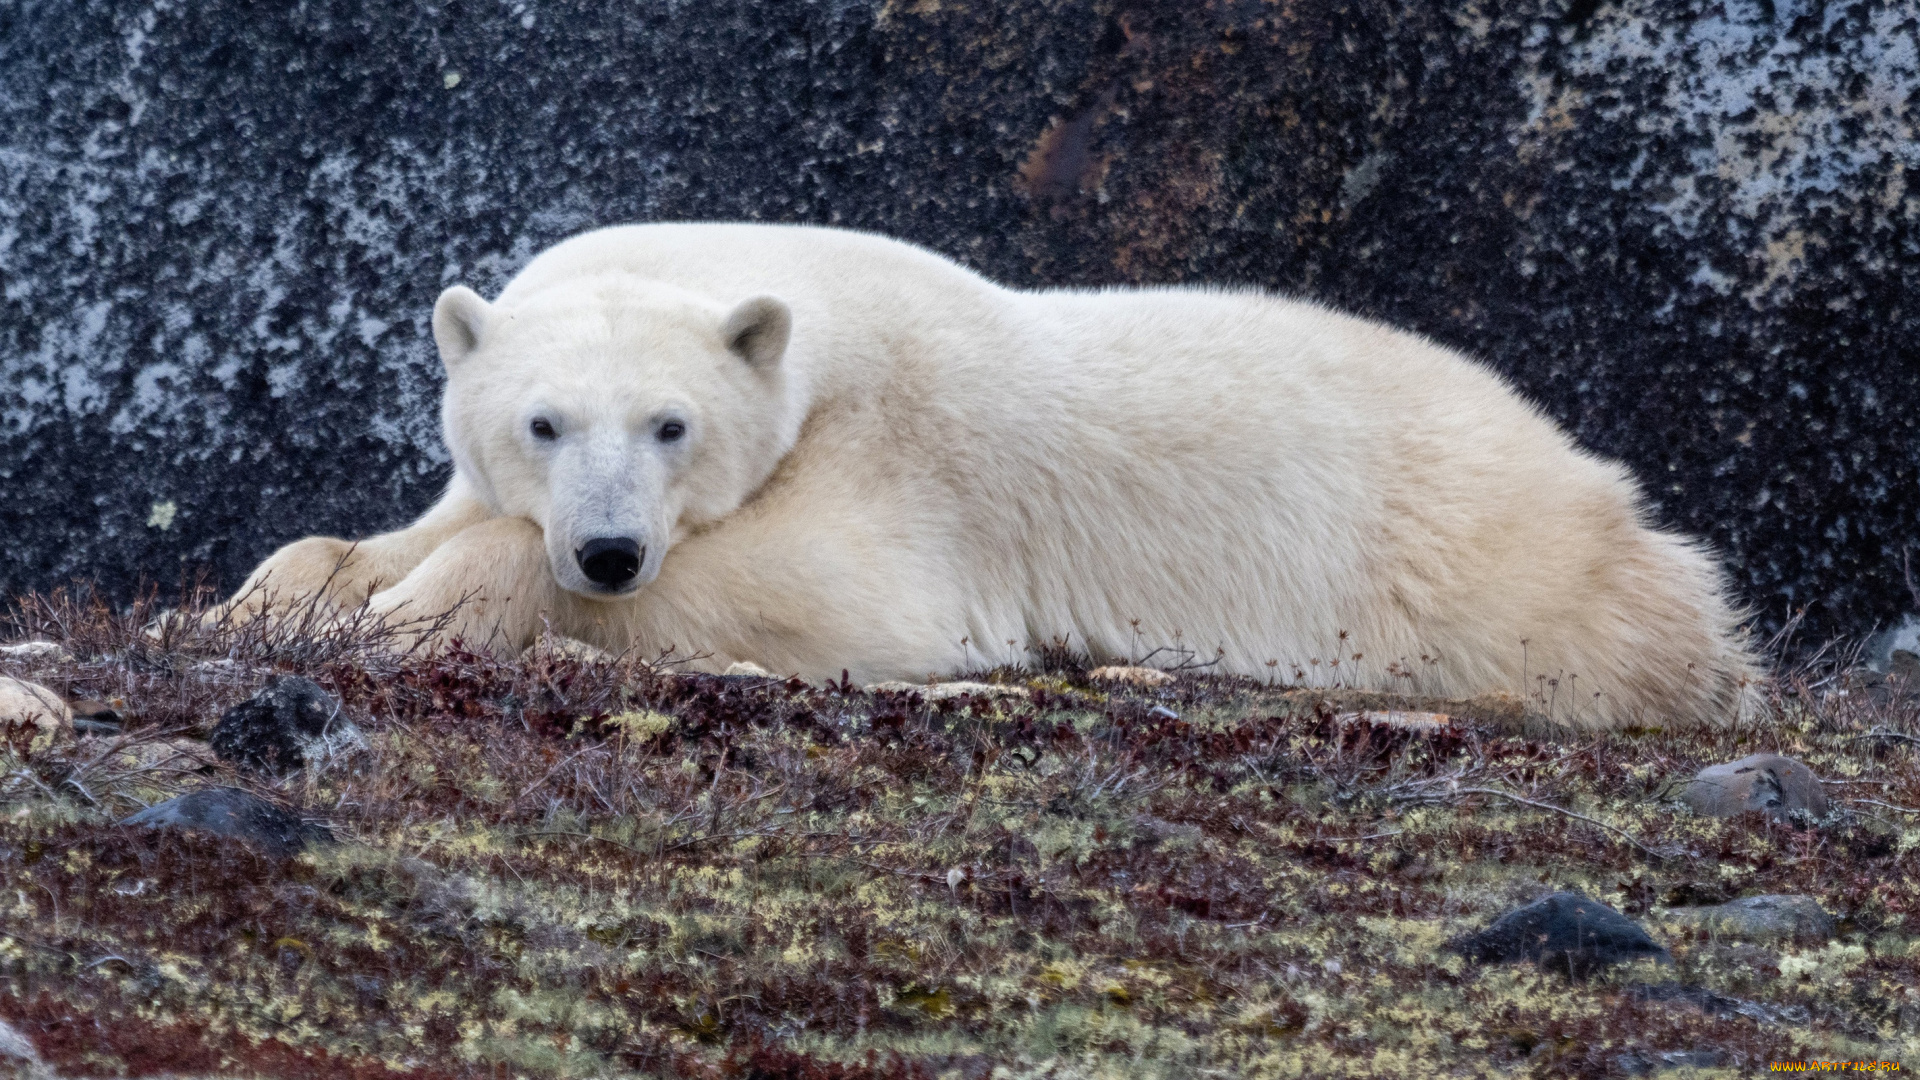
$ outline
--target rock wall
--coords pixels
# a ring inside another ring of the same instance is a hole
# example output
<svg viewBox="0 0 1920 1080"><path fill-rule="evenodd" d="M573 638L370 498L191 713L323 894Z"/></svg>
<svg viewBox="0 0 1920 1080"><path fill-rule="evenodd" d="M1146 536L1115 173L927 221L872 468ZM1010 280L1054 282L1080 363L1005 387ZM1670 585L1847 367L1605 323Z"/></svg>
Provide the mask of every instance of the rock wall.
<svg viewBox="0 0 1920 1080"><path fill-rule="evenodd" d="M1073 0L845 0L616 4L571 0L461 0L393 6L335 0L17 0L0 8L0 529L0 584L13 591L88 577L116 594L205 565L230 585L277 544L313 531L354 535L399 524L430 502L449 468L435 432L439 372L426 329L433 296L455 280L493 291L542 247L592 225L651 219L751 219L856 225L919 241L1012 285L1202 281L1262 284L1387 319L1486 357L1594 448L1631 463L1663 521L1703 534L1725 552L1741 592L1771 626L1805 605L1810 636L1866 629L1911 607L1899 560L1920 529L1920 149L1920 30L1910 3L1523 1L1511 4L1224 0L1182 5Z"/></svg>

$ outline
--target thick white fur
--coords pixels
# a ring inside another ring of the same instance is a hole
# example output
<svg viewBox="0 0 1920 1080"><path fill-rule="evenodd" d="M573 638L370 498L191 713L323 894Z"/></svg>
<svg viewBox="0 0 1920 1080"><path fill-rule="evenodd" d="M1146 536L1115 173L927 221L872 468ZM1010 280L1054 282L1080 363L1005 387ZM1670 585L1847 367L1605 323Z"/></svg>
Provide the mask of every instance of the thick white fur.
<svg viewBox="0 0 1920 1080"><path fill-rule="evenodd" d="M517 649L546 627L611 648L700 652L708 669L743 660L811 678L910 679L1006 660L1059 637L1103 660L1176 645L1228 672L1300 682L1462 694L1543 692L1560 719L1590 726L1726 720L1738 711L1755 674L1713 560L1697 542L1650 528L1626 470L1583 451L1485 367L1419 337L1302 302L1246 291L1188 288L1021 292L1001 288L927 251L876 236L811 227L664 223L604 229L566 241L535 259L492 304L457 286L440 299L434 328L450 373L443 424L457 472L445 499L412 527L358 544L310 537L269 558L241 593L248 604L321 592L332 603L423 615L469 597L451 633ZM648 547L637 593L597 598L570 553L591 536L633 535ZM790 338L729 348L728 323L790 309ZM564 420L551 445L527 435L535 414ZM661 444L656 427L669 415L690 428L678 445Z"/></svg>

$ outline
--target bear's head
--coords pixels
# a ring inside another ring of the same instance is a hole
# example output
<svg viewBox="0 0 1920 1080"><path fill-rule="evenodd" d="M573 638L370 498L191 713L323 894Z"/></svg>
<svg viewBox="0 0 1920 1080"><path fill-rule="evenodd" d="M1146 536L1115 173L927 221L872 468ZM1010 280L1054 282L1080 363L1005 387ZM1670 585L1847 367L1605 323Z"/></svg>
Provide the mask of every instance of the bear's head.
<svg viewBox="0 0 1920 1080"><path fill-rule="evenodd" d="M435 306L432 329L448 375L442 430L459 472L498 513L529 518L543 529L552 572L563 587L582 596L612 600L653 581L670 546L689 532L735 511L769 476L796 439L801 417L785 361L793 318L785 302L761 295L728 306L671 286L622 275L558 282L525 296L509 293L493 305L462 285L446 289Z"/></svg>

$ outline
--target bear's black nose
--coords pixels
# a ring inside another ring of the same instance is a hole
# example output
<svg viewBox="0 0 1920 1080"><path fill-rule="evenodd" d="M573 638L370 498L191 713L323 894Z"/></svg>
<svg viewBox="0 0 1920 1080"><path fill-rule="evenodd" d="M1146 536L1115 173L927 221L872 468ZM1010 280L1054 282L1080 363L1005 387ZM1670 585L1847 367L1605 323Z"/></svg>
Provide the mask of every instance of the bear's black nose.
<svg viewBox="0 0 1920 1080"><path fill-rule="evenodd" d="M638 574L644 551L634 540L623 538L594 538L585 543L576 553L577 562L588 578L598 586L610 590L621 588L633 580Z"/></svg>

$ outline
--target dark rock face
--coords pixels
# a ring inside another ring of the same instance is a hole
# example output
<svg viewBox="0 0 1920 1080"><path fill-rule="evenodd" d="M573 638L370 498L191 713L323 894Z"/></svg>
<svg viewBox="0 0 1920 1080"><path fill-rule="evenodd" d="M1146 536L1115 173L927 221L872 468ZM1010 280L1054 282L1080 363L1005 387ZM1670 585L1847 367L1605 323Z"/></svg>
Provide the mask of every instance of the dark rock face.
<svg viewBox="0 0 1920 1080"><path fill-rule="evenodd" d="M426 331L433 296L455 280L492 292L537 251L583 228L626 221L730 218L831 223L891 232L1019 286L1205 281L1281 288L1411 327L1487 358L1596 451L1624 458L1647 486L1655 518L1704 536L1727 553L1737 590L1771 624L1810 604L1803 640L1891 621L1908 605L1896 568L1920 521L1920 220L1916 24L1909 4L1542 0L1502 6L1218 0L1205 4L803 2L612 6L572 0L418 4L23 0L0 8L0 475L7 589L94 578L116 593L205 564L230 586L273 547L312 531L351 536L400 524L431 502L449 467L435 430L440 374Z"/></svg>
<svg viewBox="0 0 1920 1080"><path fill-rule="evenodd" d="M296 816L245 791L222 787L201 790L153 805L124 819L120 824L186 829L239 839L272 856L284 857L296 853L308 844L332 842L332 834L325 826L308 824Z"/></svg>
<svg viewBox="0 0 1920 1080"><path fill-rule="evenodd" d="M1502 915L1482 931L1453 941L1450 949L1477 963L1499 963L1531 960L1543 968L1580 978L1611 964L1652 956L1667 957L1667 950L1652 940L1640 926L1610 907L1576 893L1554 893Z"/></svg>
<svg viewBox="0 0 1920 1080"><path fill-rule="evenodd" d="M278 773L298 768L305 763L308 752L336 730L350 727L340 715L340 703L313 681L297 676L280 677L252 697L226 710L208 740L217 757L243 767Z"/></svg>

